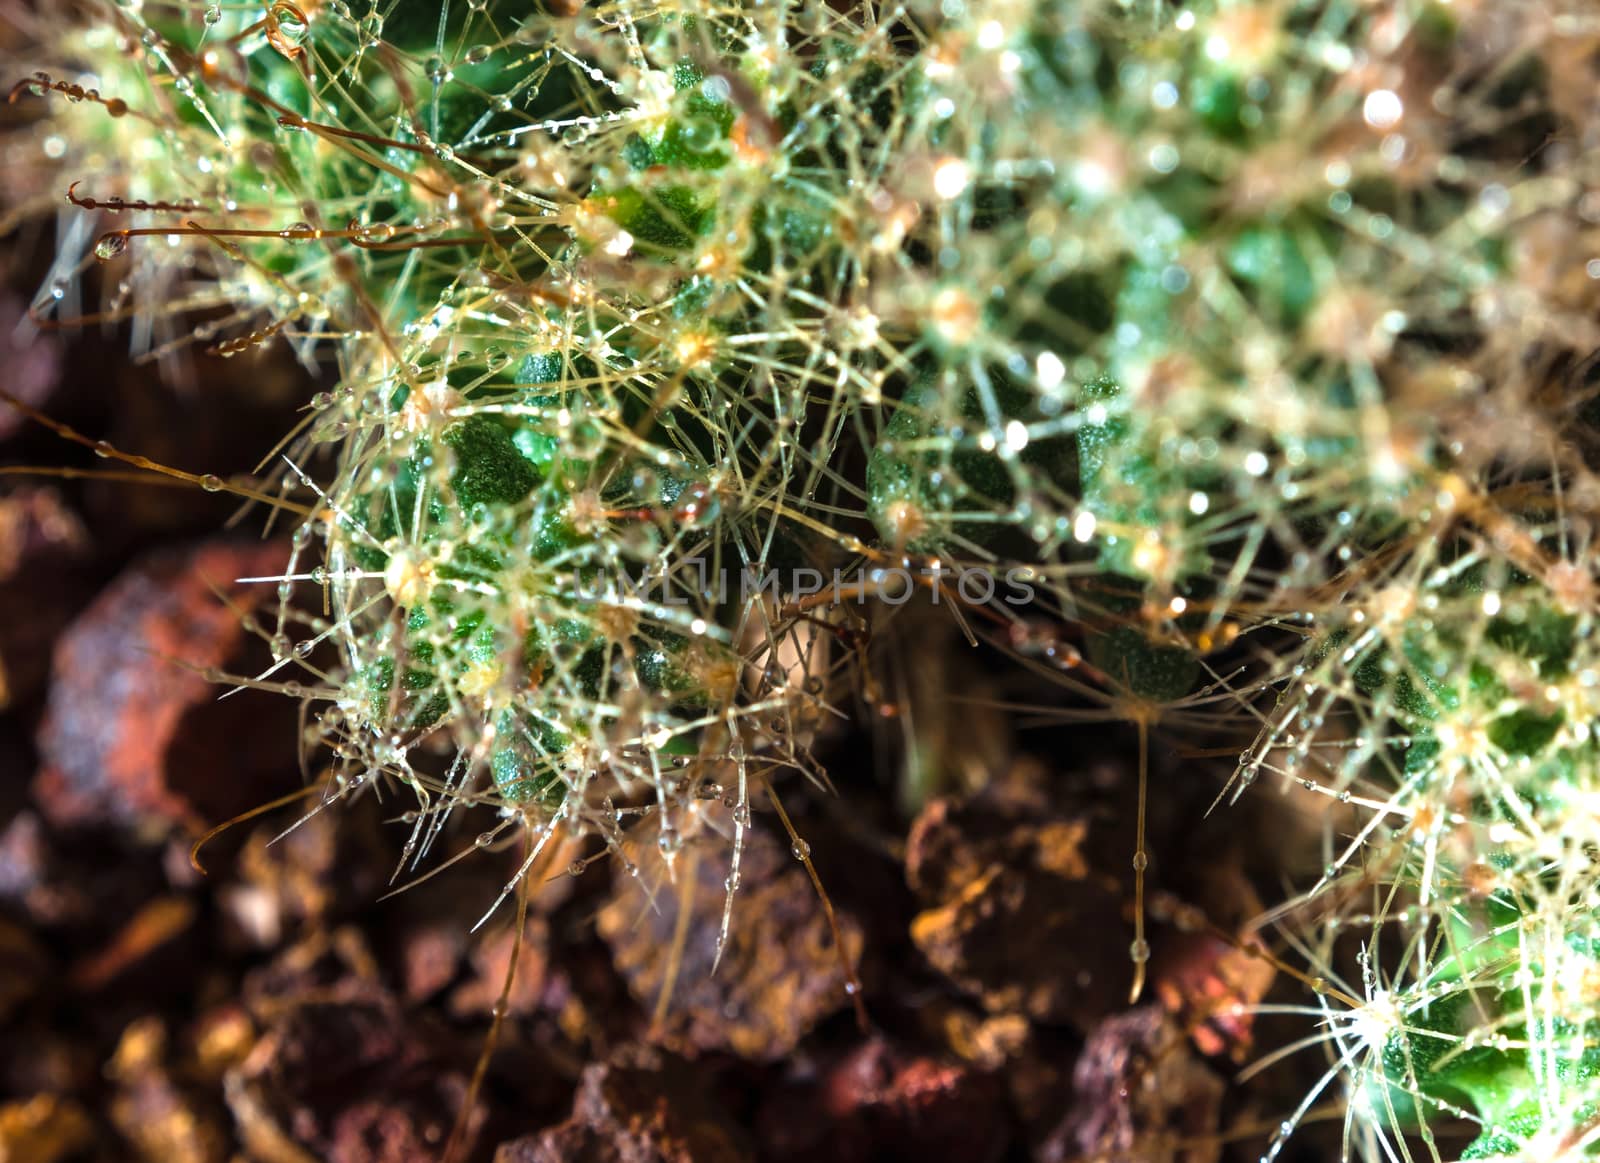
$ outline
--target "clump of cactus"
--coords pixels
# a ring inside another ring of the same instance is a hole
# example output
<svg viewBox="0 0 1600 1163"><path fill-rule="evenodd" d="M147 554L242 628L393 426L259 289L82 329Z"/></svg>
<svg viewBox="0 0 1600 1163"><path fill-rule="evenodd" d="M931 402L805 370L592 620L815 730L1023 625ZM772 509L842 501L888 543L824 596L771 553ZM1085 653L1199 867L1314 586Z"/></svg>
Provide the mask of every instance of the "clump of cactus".
<svg viewBox="0 0 1600 1163"><path fill-rule="evenodd" d="M97 225L71 228L41 313L83 269L101 266L106 317L129 317L142 350L166 356L190 343L224 357L284 341L335 380L283 445L270 500L304 515L280 581L274 668L248 681L304 700L339 796L383 782L415 792L411 852L420 860L456 812L484 814L483 843L522 828L532 862L554 837L595 835L618 854L628 822L646 816L665 853L704 829L702 803L727 797L736 855L755 804L781 768L814 771L809 738L850 674L830 651L839 606L922 590L1077 700L1148 728L1182 730L1221 702L1260 727L1234 775L1234 796L1265 774L1328 803L1325 874L1272 916L1303 965L1346 1110L1346 1152L1383 1160L1467 1131L1466 1157L1577 1158L1600 1152L1600 952L1596 757L1595 390L1600 18L1585 4L1453 0L951 1L894 5L407 2L212 4L124 0L44 21L48 70L18 87L45 100L24 144ZM1031 604L954 587L955 574L977 568L1027 579ZM856 570L844 591L759 583L796 567ZM1140 915L1131 955L1149 956Z"/></svg>

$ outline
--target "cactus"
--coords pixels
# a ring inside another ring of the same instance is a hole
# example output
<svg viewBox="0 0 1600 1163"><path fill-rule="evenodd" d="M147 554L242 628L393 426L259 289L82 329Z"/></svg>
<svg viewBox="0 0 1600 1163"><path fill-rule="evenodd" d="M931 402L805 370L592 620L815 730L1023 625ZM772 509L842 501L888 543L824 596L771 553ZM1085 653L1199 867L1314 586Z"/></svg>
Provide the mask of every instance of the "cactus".
<svg viewBox="0 0 1600 1163"><path fill-rule="evenodd" d="M808 735L836 676L804 624L822 604L728 590L783 563L892 567L977 615L975 629L1115 717L1180 732L1219 698L1260 727L1233 777L1235 796L1266 772L1332 804L1326 874L1273 915L1300 956L1347 1108L1345 1150L1378 1160L1473 1127L1465 1158L1600 1155L1594 848L1596 645L1594 402L1596 16L1578 1L994 0L875 7L606 2L534 13L513 3L86 3L52 30L54 70L19 85L47 99L35 137L101 233L69 235L41 311L95 263L143 350L164 356L193 341L224 357L280 341L336 372L288 443L273 497L308 512L280 578L274 668L248 682L306 699L345 796L381 780L416 792L410 855L423 857L452 813L480 808L535 839L594 834L617 853L627 812L650 814L669 857L706 796L729 795L736 854L755 798L781 766L809 767ZM954 595L941 569L1026 569L1039 610ZM1266 1149L1275 1156L1319 1089Z"/></svg>
<svg viewBox="0 0 1600 1163"><path fill-rule="evenodd" d="M646 790L664 848L674 847L722 764L736 768L740 833L764 771L790 760L815 693L765 670L788 632L768 605L742 606L740 587L762 583L771 554L799 552L783 506L816 498L843 412L813 432L798 431L824 369L805 366L817 329L834 324L833 199L846 196L834 137L861 132L853 103L876 84L873 63L855 53L865 30L841 18L817 18L805 59L777 48L787 25L742 16L620 8L580 20L476 3L432 13L277 3L266 6L90 6L59 49L74 64L106 70L89 85L41 74L18 88L65 101L47 124L102 189L74 182L76 205L120 214L90 248L115 284L109 312L176 326L191 311L224 303L230 313L185 333L226 357L281 337L340 368L336 389L316 396L284 459L281 490L315 499L282 576L272 671L250 678L316 705L314 744L333 751L342 795L379 780L401 782L420 796L411 848L420 859L450 811L484 803L541 836L591 832L616 845L622 801ZM321 586L324 616L305 616L293 600L305 580ZM165 291L174 269L190 272L192 291L171 301ZM821 89L816 78L834 56L840 89Z"/></svg>

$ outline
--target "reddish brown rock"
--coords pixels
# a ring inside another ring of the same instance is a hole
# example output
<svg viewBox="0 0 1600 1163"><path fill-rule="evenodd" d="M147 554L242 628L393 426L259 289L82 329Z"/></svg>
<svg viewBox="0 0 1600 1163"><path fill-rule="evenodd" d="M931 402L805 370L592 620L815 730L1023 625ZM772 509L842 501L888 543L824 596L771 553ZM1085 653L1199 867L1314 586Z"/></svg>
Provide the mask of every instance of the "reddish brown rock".
<svg viewBox="0 0 1600 1163"><path fill-rule="evenodd" d="M1085 819L1058 817L1021 802L934 800L914 822L907 850L907 881L927 906L911 923L912 940L934 968L991 1012L1020 1012L1035 1020L1071 1023L1084 1030L1119 1004L1128 986L1127 947L1130 936L1122 916L1121 883L1092 869L1083 850L1089 827Z"/></svg>
<svg viewBox="0 0 1600 1163"><path fill-rule="evenodd" d="M736 1163L753 1157L722 1108L699 1083L694 1066L650 1048L631 1047L607 1063L595 1063L585 1068L569 1120L553 1128L500 1145L494 1157L495 1163Z"/></svg>
<svg viewBox="0 0 1600 1163"><path fill-rule="evenodd" d="M923 1055L876 1037L832 1064L811 1082L792 1082L769 1099L759 1118L763 1157L783 1161L826 1159L833 1163L918 1163L930 1159L962 1159L976 1163L999 1158L1007 1148L1008 1134L1002 1087L996 1077L961 1063Z"/></svg>
<svg viewBox="0 0 1600 1163"><path fill-rule="evenodd" d="M403 998L409 1003L422 1002L439 993L454 980L467 954L467 936L461 924L452 925L442 922L428 927L418 927L406 934L397 967Z"/></svg>
<svg viewBox="0 0 1600 1163"><path fill-rule="evenodd" d="M1263 910L1262 903L1240 868L1238 851L1221 850L1187 886L1200 903L1195 905L1160 891L1149 896L1150 920L1172 930L1160 944L1150 971L1156 997L1189 1034L1196 1048L1207 1056L1227 1053L1239 1064L1247 1059L1253 1040L1254 1009L1274 983L1276 970L1265 955L1254 922Z"/></svg>
<svg viewBox="0 0 1600 1163"><path fill-rule="evenodd" d="M1277 974L1271 963L1252 954L1250 944L1233 945L1210 933L1183 933L1170 941L1153 975L1156 995L1165 1007L1187 1028L1196 1047L1205 1055L1228 1053L1236 1063L1247 1059L1252 1045L1253 1008L1262 1000Z"/></svg>
<svg viewBox="0 0 1600 1163"><path fill-rule="evenodd" d="M502 884L483 875L485 862L464 862L446 874L424 881L394 898L388 911L393 917L384 927L384 946L378 951L397 977L401 998L410 1005L434 998L456 982L482 938L469 932L476 916L466 917L470 902L492 901Z"/></svg>
<svg viewBox="0 0 1600 1163"><path fill-rule="evenodd" d="M82 561L87 557L90 546L89 536L78 514L67 506L56 488L33 485L10 489L0 499L0 582L14 582L26 571L45 565Z"/></svg>
<svg viewBox="0 0 1600 1163"><path fill-rule="evenodd" d="M1090 1158L1102 1163L1213 1163L1221 1157L1220 1107L1224 1083L1190 1052L1182 1031L1157 1005L1137 1008L1105 1020L1091 1033L1073 1072L1074 1103L1061 1123L1036 1154L1041 1163L1063 1163Z"/></svg>
<svg viewBox="0 0 1600 1163"><path fill-rule="evenodd" d="M985 1071L996 1070L1025 1052L1030 1044L1031 1026L1023 1016L1015 1013L981 1014L972 1012L965 1003L950 999L939 999L918 1008L917 1014L924 1033L963 1062Z"/></svg>
<svg viewBox="0 0 1600 1163"><path fill-rule="evenodd" d="M213 592L213 586L244 612L259 608L275 593L272 585L239 585L233 579L271 574L282 568L285 552L276 545L212 543L191 550L159 552L126 570L71 626L56 648L48 713L37 742L45 764L34 786L39 803L54 823L168 827L179 822L197 829L256 805L293 786L296 707L289 700L247 692L219 702L223 688L197 673L211 667L262 665L235 612Z"/></svg>
<svg viewBox="0 0 1600 1163"><path fill-rule="evenodd" d="M0 1105L0 1160L15 1160L30 1163L53 1163L77 1156L93 1140L93 1124L84 1109L75 1101L48 1094L37 1094L28 1099Z"/></svg>
<svg viewBox="0 0 1600 1163"><path fill-rule="evenodd" d="M657 1010L664 986L675 970L659 1036L663 1044L684 1051L728 1050L748 1059L771 1060L789 1053L816 1022L848 1005L845 968L818 897L802 864L763 827L747 828L726 948L716 972L712 973L732 865L732 844L710 828L676 854L672 881L654 844L628 844L629 859L640 870L637 879L615 866L616 891L598 917L598 928L631 992L647 1013ZM839 915L848 963L855 965L863 945L860 926L849 915ZM718 804L707 811L730 814ZM653 899L640 888L649 885Z"/></svg>
<svg viewBox="0 0 1600 1163"><path fill-rule="evenodd" d="M218 1106L176 1078L169 1059L167 1031L159 1018L145 1016L126 1028L106 1072L115 1088L109 1111L112 1120L133 1150L134 1156L145 1163L223 1163L228 1157L228 1140L224 1114Z"/></svg>
<svg viewBox="0 0 1600 1163"><path fill-rule="evenodd" d="M470 957L471 977L450 995L449 1010L458 1017L488 1015L501 1000L512 958L516 958L515 973L510 992L505 995L505 1013L520 1017L533 1013L540 1004L546 984L549 937L548 925L542 916L529 916L525 921L520 946L512 926L481 934L476 939Z"/></svg>
<svg viewBox="0 0 1600 1163"><path fill-rule="evenodd" d="M229 942L259 949L272 949L329 923L333 918L367 909L385 891L387 870L395 856L381 845L381 811L375 801L331 804L305 819L314 797L267 817L267 823L252 826L234 857L203 855L234 878L218 889Z"/></svg>
<svg viewBox="0 0 1600 1163"><path fill-rule="evenodd" d="M241 1143L256 1157L279 1161L317 1160L321 1163L436 1163L466 1092L466 1077L443 1058L417 1021L401 1011L392 997L373 983L358 977L339 980L329 987L279 997L255 1007L266 1029L242 1063L226 1074L225 1091Z"/></svg>
<svg viewBox="0 0 1600 1163"><path fill-rule="evenodd" d="M18 813L0 832L0 899L24 913L37 924L48 925L72 916L83 916L91 907L80 885L70 884L52 847L40 817L32 810Z"/></svg>
<svg viewBox="0 0 1600 1163"><path fill-rule="evenodd" d="M189 1041L195 1075L213 1085L219 1084L227 1071L241 1064L256 1041L256 1030L245 1008L237 1002L229 1001L199 1016L190 1032Z"/></svg>
<svg viewBox="0 0 1600 1163"><path fill-rule="evenodd" d="M245 974L239 994L250 1014L261 1024L272 1022L282 1012L309 996L321 997L348 996L363 999L383 994L378 964L362 932L351 925L330 930L316 928L309 936L281 950L270 964Z"/></svg>
<svg viewBox="0 0 1600 1163"><path fill-rule="evenodd" d="M392 915L379 956L395 968L402 998L410 1004L432 998L453 986L446 1003L453 1016L486 1017L502 991L513 941L512 922L516 914L516 901L509 898L479 932L472 932L473 924L519 869L525 856L519 847L503 853L483 853L460 863L443 876L429 876L435 865L408 866L394 881L399 890L388 911ZM544 879L530 873L528 907L508 1014L525 1017L536 1009L547 986L551 912L570 896L575 877ZM562 867L569 858L565 849L553 852L552 867Z"/></svg>
<svg viewBox="0 0 1600 1163"><path fill-rule="evenodd" d="M74 989L91 992L103 989L113 981L137 969L149 967L166 953L168 961L195 921L197 910L192 898L177 896L166 896L150 902L136 912L104 946L72 967L69 980Z"/></svg>

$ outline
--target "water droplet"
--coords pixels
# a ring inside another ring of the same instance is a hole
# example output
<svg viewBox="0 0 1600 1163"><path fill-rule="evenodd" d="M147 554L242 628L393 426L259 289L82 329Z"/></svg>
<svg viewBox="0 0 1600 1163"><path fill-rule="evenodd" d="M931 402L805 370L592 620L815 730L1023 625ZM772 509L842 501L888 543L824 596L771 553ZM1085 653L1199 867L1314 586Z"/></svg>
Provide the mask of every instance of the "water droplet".
<svg viewBox="0 0 1600 1163"><path fill-rule="evenodd" d="M95 245L94 254L97 259L103 262L111 261L127 251L128 243L127 237L120 233L108 233L100 238Z"/></svg>
<svg viewBox="0 0 1600 1163"><path fill-rule="evenodd" d="M679 140L684 147L694 152L706 152L718 143L720 136L716 123L703 119L691 120L683 126L679 135Z"/></svg>
<svg viewBox="0 0 1600 1163"><path fill-rule="evenodd" d="M206 474L199 478L200 487L205 491L210 492L216 492L221 491L224 487L224 483L221 478L214 474Z"/></svg>
<svg viewBox="0 0 1600 1163"><path fill-rule="evenodd" d="M809 858L811 850L809 843L803 839L796 839L791 848L792 855L798 860L804 862Z"/></svg>
<svg viewBox="0 0 1600 1163"><path fill-rule="evenodd" d="M114 447L107 441L101 440L94 443L93 449L96 455L102 457L108 457L112 456L114 452Z"/></svg>
<svg viewBox="0 0 1600 1163"><path fill-rule="evenodd" d="M220 22L222 13L219 5L211 4L205 10L203 16L204 23L209 26L214 26Z"/></svg>
<svg viewBox="0 0 1600 1163"><path fill-rule="evenodd" d="M280 49L297 47L303 42L309 31L309 23L304 14L297 6L284 0L272 5L269 15L275 26L274 46Z"/></svg>
<svg viewBox="0 0 1600 1163"><path fill-rule="evenodd" d="M678 524L690 528L701 528L712 524L721 513L721 505L714 490L707 483L695 482L685 487L678 497L672 511L673 520Z"/></svg>

